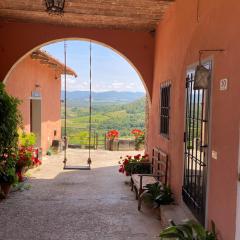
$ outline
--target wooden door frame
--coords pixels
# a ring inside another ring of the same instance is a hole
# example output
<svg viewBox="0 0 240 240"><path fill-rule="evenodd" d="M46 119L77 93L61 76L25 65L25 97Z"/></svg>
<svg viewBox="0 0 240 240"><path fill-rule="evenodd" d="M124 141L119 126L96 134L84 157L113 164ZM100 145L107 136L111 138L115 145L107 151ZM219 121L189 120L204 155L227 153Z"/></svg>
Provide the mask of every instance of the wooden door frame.
<svg viewBox="0 0 240 240"><path fill-rule="evenodd" d="M40 122L41 127L40 136L40 142L39 140L40 144L40 148L42 145L42 97L31 97L29 98L30 102L30 131L32 131L32 102L33 100L37 100L40 101L41 109L40 107L41 114L40 112L41 117Z"/></svg>
<svg viewBox="0 0 240 240"><path fill-rule="evenodd" d="M238 159L238 174L237 191L237 196L236 213L236 229L235 240L239 240L240 238L240 127L239 129L239 142Z"/></svg>

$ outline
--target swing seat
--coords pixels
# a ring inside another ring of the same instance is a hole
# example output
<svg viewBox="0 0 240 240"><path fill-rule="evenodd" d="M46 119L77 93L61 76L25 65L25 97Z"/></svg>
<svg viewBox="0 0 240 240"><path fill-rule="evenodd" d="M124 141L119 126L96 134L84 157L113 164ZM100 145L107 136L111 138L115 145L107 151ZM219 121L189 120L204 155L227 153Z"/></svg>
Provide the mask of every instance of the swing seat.
<svg viewBox="0 0 240 240"><path fill-rule="evenodd" d="M64 71L64 80L65 86L64 93L64 107L65 113L64 120L65 118L65 123L64 130L65 128L64 143L64 162L63 160L64 165L63 170L91 170L90 163L91 165L90 149L91 151L90 145L91 147L91 139L92 111L92 67L92 59L92 50L91 40L90 43L90 63L89 82L89 146L89 155L87 163L89 165L83 166L68 166L66 165L67 161L66 151L68 146L67 137L67 129L66 131L67 125L67 110L66 99L67 95L66 88L66 63L66 44L64 40L64 57L65 61L64 62L65 66Z"/></svg>
<svg viewBox="0 0 240 240"><path fill-rule="evenodd" d="M62 169L67 170L90 170L91 169L90 166L64 166L64 168Z"/></svg>

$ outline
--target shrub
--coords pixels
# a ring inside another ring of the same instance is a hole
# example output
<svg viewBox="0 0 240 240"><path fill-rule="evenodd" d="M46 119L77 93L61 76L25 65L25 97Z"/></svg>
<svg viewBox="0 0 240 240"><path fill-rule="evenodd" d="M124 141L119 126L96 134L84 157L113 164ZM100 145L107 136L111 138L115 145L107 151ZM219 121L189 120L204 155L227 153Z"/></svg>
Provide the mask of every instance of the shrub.
<svg viewBox="0 0 240 240"><path fill-rule="evenodd" d="M1 118L0 127L0 156L1 156L5 153L14 150L16 150L18 143L18 129L21 125L22 123L22 119L20 111L18 109L19 103L20 105L20 100L11 96L6 93L5 87L3 83L0 83L0 120Z"/></svg>
<svg viewBox="0 0 240 240"><path fill-rule="evenodd" d="M19 145L24 147L33 146L36 144L36 138L35 134L31 132L31 133L30 133L23 132L19 133Z"/></svg>
<svg viewBox="0 0 240 240"><path fill-rule="evenodd" d="M0 125L0 182L5 183L13 184L16 180L16 163L18 159L17 149L18 147L18 128L21 127L22 121L21 113L18 109L19 103L20 105L20 100L11 96L6 92L4 84L0 82L0 120L1 118Z"/></svg>

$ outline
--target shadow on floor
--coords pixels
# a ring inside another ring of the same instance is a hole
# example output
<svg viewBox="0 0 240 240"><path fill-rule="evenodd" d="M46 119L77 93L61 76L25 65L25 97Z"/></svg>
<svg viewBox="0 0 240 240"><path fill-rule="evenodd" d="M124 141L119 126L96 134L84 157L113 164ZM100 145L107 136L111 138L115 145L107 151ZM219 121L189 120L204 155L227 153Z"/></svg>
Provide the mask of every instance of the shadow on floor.
<svg viewBox="0 0 240 240"><path fill-rule="evenodd" d="M127 239L138 240L146 240L157 239L161 228L160 221L147 209L143 208L143 212L138 212L134 193L131 192L129 186L124 183L127 178L118 173L118 165L106 167L95 168L89 171L60 171L54 178L48 179L41 178L42 171L48 171L48 168L44 168L34 174L34 176L27 181L32 187L27 191L11 193L8 199L0 202L0 239L10 240L27 240L32 239L47 240L51 239L92 240L123 240Z"/></svg>

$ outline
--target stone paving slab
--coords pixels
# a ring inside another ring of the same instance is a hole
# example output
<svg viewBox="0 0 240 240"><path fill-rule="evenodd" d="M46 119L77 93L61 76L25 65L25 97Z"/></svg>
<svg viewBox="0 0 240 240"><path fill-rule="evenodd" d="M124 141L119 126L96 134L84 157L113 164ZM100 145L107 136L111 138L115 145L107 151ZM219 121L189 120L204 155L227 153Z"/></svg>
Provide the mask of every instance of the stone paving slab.
<svg viewBox="0 0 240 240"><path fill-rule="evenodd" d="M63 154L54 155L43 160L43 165L37 169L30 170L31 178L27 181L31 186L30 190L25 190L21 192L12 192L8 199L0 202L0 240L57 240L59 239L70 240L156 240L161 228L161 224L153 212L145 207L141 212L137 212L137 202L135 199L135 195L125 183L128 178L118 172L118 162L121 154L136 154L136 152L113 152L97 150L93 151L92 158L93 162L91 171L85 171L63 170ZM68 151L68 163L72 165L80 165L85 164L88 156L88 150L83 150L73 149Z"/></svg>

